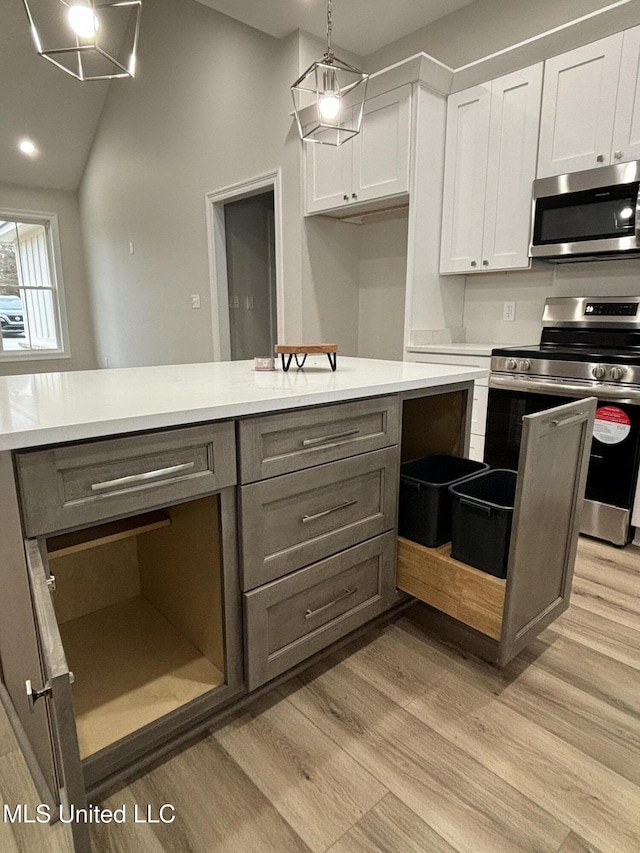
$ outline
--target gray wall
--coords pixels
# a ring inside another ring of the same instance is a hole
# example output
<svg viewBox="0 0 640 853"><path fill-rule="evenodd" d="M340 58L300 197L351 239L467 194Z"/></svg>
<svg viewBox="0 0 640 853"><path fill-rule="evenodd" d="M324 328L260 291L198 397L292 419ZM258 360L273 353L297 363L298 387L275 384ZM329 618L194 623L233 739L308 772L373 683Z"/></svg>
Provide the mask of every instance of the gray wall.
<svg viewBox="0 0 640 853"><path fill-rule="evenodd" d="M63 282L71 347L71 358L63 359L30 360L21 362L0 362L0 375L8 375L65 370L88 369L96 367L96 361L78 204L76 194L68 191L40 189L0 183L0 208L4 208L57 214L61 248Z"/></svg>
<svg viewBox="0 0 640 853"><path fill-rule="evenodd" d="M299 60L297 39L276 40L190 0L160 0L145 7L138 77L134 82L112 83L80 190L81 211L85 228L100 366L119 366L206 361L213 357L205 194L283 167L286 319L292 338L301 332L299 144L292 127L289 87L296 75ZM202 309L191 310L189 295L200 293Z"/></svg>
<svg viewBox="0 0 640 853"><path fill-rule="evenodd" d="M475 0L477 1L383 48L366 58L367 70L374 71L421 51L428 53L453 68L457 68L571 21L596 10L612 4L614 0L516 0Z"/></svg>

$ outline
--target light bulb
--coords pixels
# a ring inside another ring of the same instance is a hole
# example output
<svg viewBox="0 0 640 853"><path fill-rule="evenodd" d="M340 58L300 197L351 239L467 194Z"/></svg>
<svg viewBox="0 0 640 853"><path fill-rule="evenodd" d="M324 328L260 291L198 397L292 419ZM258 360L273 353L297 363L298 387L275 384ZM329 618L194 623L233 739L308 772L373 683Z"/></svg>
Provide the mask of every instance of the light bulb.
<svg viewBox="0 0 640 853"><path fill-rule="evenodd" d="M335 119L339 114L341 105L339 96L333 91L323 93L319 100L319 111L322 118L329 120Z"/></svg>
<svg viewBox="0 0 640 853"><path fill-rule="evenodd" d="M19 144L19 150L23 153L27 155L32 155L36 152L36 148L34 143L29 139L23 139Z"/></svg>
<svg viewBox="0 0 640 853"><path fill-rule="evenodd" d="M622 219L629 219L634 215L634 210L630 207L626 205L619 213L619 217Z"/></svg>
<svg viewBox="0 0 640 853"><path fill-rule="evenodd" d="M98 17L94 15L93 7L77 4L70 7L68 13L68 21L73 31L81 38L92 38L95 34L99 27Z"/></svg>

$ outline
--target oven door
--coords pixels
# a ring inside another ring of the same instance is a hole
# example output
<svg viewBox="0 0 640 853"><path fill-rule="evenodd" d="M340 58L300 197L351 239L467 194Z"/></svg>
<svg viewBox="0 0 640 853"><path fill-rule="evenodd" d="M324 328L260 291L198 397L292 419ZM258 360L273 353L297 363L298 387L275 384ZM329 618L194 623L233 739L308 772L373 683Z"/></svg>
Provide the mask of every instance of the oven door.
<svg viewBox="0 0 640 853"><path fill-rule="evenodd" d="M581 524L581 532L621 545L628 541L631 511L638 470L640 439L640 406L631 404L599 399L592 443L583 514ZM492 467L517 469L520 449L523 417L578 398L526 391L489 388L484 460Z"/></svg>

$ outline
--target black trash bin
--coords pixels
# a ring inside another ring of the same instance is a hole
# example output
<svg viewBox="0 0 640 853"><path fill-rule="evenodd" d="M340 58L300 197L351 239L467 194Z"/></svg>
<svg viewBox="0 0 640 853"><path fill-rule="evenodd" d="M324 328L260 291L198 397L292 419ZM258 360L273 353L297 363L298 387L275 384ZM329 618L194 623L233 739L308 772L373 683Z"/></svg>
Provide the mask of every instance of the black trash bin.
<svg viewBox="0 0 640 853"><path fill-rule="evenodd" d="M399 535L428 547L437 547L451 540L451 504L452 498L448 487L489 468L485 463L444 454L439 454L425 457L401 464L400 473L399 522Z"/></svg>
<svg viewBox="0 0 640 853"><path fill-rule="evenodd" d="M451 554L453 558L500 578L506 578L508 561L511 529L516 491L517 472L505 469L494 469L479 474L463 482L450 487L452 498L452 549Z"/></svg>

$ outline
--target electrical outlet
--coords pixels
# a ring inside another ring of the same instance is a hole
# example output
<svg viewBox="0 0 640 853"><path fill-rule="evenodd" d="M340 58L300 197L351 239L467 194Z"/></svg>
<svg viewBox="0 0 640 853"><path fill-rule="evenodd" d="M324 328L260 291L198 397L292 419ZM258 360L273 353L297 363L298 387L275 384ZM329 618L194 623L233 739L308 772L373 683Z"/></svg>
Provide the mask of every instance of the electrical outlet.
<svg viewBox="0 0 640 853"><path fill-rule="evenodd" d="M254 296L250 295L246 297L246 309L249 310L254 310Z"/></svg>
<svg viewBox="0 0 640 853"><path fill-rule="evenodd" d="M135 249L134 244L133 242L129 242L129 254L132 255L134 254Z"/></svg>
<svg viewBox="0 0 640 853"><path fill-rule="evenodd" d="M200 309L201 305L200 299L200 295L199 294L195 294L190 296L191 304L191 308L194 309Z"/></svg>
<svg viewBox="0 0 640 853"><path fill-rule="evenodd" d="M516 306L516 302L503 302L503 321L515 321Z"/></svg>
<svg viewBox="0 0 640 853"><path fill-rule="evenodd" d="M240 307L240 299L238 295L231 297L229 301L229 307L232 309L239 309Z"/></svg>

